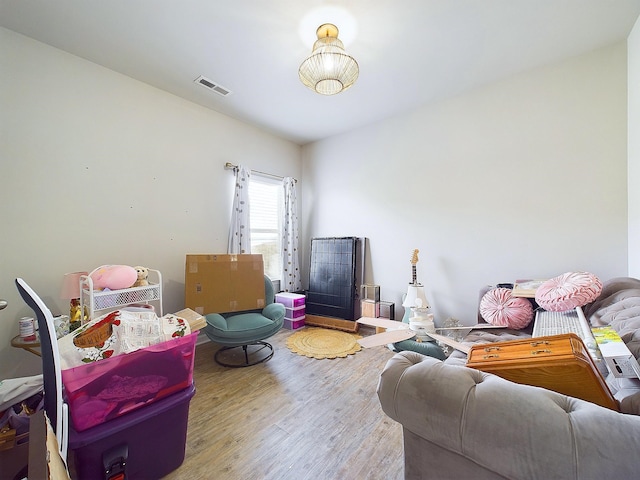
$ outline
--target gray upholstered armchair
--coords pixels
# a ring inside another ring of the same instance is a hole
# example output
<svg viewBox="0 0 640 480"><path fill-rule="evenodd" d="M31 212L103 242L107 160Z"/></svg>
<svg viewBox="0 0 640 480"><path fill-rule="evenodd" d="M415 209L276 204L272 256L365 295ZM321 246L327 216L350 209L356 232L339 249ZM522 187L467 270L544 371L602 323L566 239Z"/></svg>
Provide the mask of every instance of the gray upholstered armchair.
<svg viewBox="0 0 640 480"><path fill-rule="evenodd" d="M249 366L266 361L272 357L274 352L272 345L264 341L276 333L282 328L285 314L285 306L274 302L275 296L272 281L265 275L264 279L265 289L265 307L261 310L256 310L228 313L212 313L205 315L207 324L204 329L205 333L212 342L222 345L215 355L216 362L224 366L233 367L242 367ZM238 358L238 347L242 347L243 356Z"/></svg>

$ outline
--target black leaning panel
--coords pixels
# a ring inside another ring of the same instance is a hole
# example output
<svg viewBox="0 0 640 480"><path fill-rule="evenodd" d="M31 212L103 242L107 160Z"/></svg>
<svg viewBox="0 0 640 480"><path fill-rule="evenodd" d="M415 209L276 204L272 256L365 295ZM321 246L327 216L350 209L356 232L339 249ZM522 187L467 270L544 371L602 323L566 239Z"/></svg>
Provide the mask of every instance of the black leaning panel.
<svg viewBox="0 0 640 480"><path fill-rule="evenodd" d="M311 244L310 279L306 302L306 313L350 320L354 320L354 306L356 295L356 287L357 237L335 237L331 238L313 238Z"/></svg>

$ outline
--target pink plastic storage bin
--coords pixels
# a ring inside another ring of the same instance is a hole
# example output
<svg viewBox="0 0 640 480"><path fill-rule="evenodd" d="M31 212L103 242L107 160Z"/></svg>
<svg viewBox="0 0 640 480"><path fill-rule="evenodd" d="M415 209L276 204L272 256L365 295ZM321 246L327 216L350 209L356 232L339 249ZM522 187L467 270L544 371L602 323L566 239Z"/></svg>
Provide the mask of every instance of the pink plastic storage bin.
<svg viewBox="0 0 640 480"><path fill-rule="evenodd" d="M285 317L291 319L296 319L300 317L304 318L305 316L305 306L300 306L302 307L290 308L285 307Z"/></svg>
<svg viewBox="0 0 640 480"><path fill-rule="evenodd" d="M305 295L286 292L275 294L275 301L282 304L288 308L294 308L306 305L305 304Z"/></svg>
<svg viewBox="0 0 640 480"><path fill-rule="evenodd" d="M128 354L124 354L62 371L62 376L65 397L69 405L70 416L77 431L81 431L100 424L149 404L188 387L192 383L195 348L198 332L144 348Z"/></svg>
<svg viewBox="0 0 640 480"><path fill-rule="evenodd" d="M294 319L284 318L284 328L291 330L297 329L303 327L305 324L304 317L296 319Z"/></svg>

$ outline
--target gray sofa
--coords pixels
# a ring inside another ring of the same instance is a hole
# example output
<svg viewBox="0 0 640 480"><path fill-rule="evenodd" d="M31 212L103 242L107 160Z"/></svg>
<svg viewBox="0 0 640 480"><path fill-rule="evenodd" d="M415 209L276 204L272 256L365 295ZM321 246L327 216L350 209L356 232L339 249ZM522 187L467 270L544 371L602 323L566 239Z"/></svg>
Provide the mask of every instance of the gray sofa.
<svg viewBox="0 0 640 480"><path fill-rule="evenodd" d="M496 376L465 367L466 356L456 351L444 361L414 352L405 351L397 354L389 361L381 375L378 387L379 399L385 414L403 425L405 469L405 479L508 479L512 480L537 479L640 479L640 393L608 378L612 391L620 402L621 413L541 388L513 383ZM636 358L640 357L640 280L629 278L616 278L604 283L603 293L595 302L583 308L592 325L613 325ZM464 338L463 343L495 342L530 336L530 330L478 330Z"/></svg>

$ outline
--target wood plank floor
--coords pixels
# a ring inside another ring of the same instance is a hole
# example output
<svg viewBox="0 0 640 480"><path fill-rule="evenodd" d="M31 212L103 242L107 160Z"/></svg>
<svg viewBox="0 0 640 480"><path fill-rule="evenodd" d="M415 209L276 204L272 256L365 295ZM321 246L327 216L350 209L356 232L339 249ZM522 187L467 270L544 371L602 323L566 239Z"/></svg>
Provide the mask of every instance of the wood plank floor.
<svg viewBox="0 0 640 480"><path fill-rule="evenodd" d="M171 480L215 479L219 480L260 479L331 480L370 479L399 480L403 478L403 452L401 426L382 413L376 392L379 374L392 353L386 347L367 348L345 358L318 360L297 355L288 350L284 341L294 332L284 329L268 340L276 348L273 358L265 363L251 367L235 369L220 367L212 357L219 346L208 342L197 347L194 375L197 390L190 407L185 461L180 468L164 478Z"/></svg>

